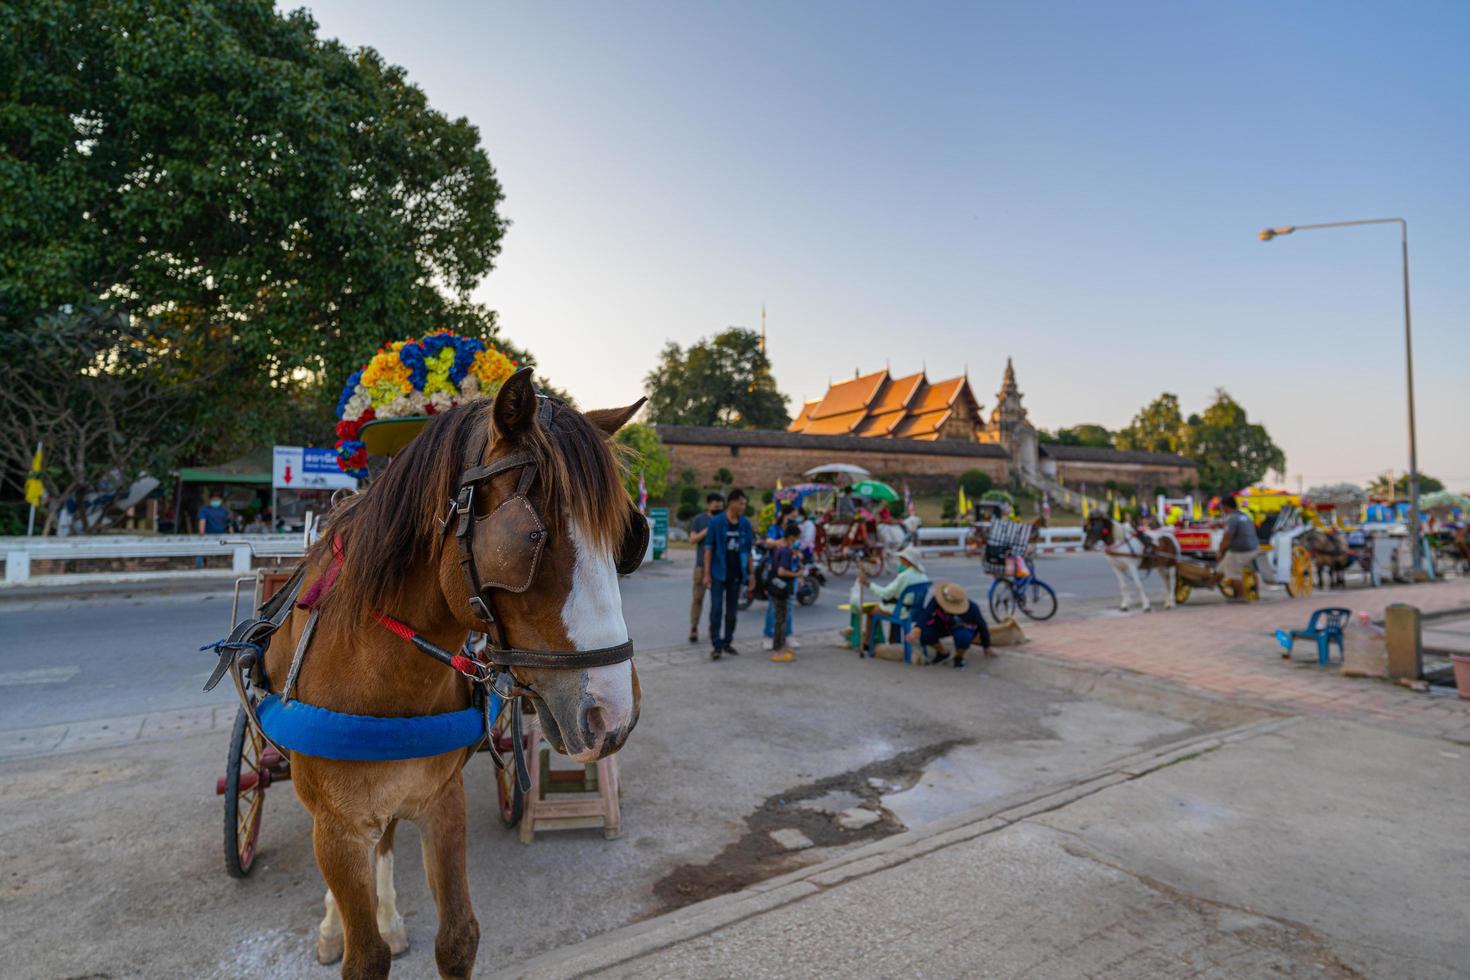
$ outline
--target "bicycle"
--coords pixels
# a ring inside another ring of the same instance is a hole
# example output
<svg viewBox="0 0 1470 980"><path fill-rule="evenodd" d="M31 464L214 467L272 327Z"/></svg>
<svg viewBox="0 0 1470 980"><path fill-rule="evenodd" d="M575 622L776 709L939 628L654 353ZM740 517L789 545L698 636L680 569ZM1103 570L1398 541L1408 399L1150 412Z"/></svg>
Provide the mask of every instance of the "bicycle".
<svg viewBox="0 0 1470 980"><path fill-rule="evenodd" d="M993 620L998 623L1014 615L1017 609L1031 620L1044 621L1055 615L1058 605L1055 591L1031 571L1029 562L1025 555L1028 534L1018 533L1013 541L1005 543L987 543L985 553L985 568L995 578L988 594L988 603Z"/></svg>

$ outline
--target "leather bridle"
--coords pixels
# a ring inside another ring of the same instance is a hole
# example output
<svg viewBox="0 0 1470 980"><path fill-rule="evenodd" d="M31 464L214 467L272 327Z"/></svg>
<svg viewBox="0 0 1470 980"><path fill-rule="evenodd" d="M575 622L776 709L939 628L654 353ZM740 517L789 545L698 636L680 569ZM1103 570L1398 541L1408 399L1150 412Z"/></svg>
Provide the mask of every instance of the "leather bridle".
<svg viewBox="0 0 1470 980"><path fill-rule="evenodd" d="M446 534L452 531L458 543L460 567L467 587L471 614L483 624L487 643L481 652L475 679L494 688L502 697L535 696L535 691L513 678L510 668L583 670L614 665L631 660L635 651L631 638L617 645L587 650L563 651L512 646L506 642L502 626L495 613L492 600L494 591L523 592L531 587L550 533L527 494L537 475L537 460L531 453L517 452L483 465L472 467L462 472L459 485L441 524ZM507 508L526 508L520 516L528 525L527 533L532 550L523 581L484 583L477 563L474 546L475 498L477 488L499 475L517 469L521 472L516 492L487 518ZM537 423L549 428L557 408L555 400L540 394ZM619 568L625 575L633 568Z"/></svg>

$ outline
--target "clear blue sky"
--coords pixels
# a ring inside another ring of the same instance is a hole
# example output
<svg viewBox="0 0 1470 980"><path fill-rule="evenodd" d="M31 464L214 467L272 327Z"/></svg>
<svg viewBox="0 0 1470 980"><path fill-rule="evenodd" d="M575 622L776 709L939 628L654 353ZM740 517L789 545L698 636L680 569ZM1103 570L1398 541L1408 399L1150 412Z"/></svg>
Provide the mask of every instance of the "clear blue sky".
<svg viewBox="0 0 1470 980"><path fill-rule="evenodd" d="M987 412L1010 354L1034 422L1044 428L1090 421L1117 428L1163 389L1196 411L1223 385L1266 425L1286 451L1290 483L1364 479L1407 462L1398 242L1393 227L1306 233L1264 244L1254 236L1262 226L1400 215L1410 220L1421 468L1470 490L1470 276L1466 275L1470 188L1470 3L730 3L517 3L320 0L309 4L325 35L376 48L408 71L438 109L473 120L505 186L511 227L500 263L476 294L500 311L505 331L588 408L631 401L667 339L686 344L731 324L756 326L765 301L776 380L795 408L856 368L955 374L967 367Z"/></svg>

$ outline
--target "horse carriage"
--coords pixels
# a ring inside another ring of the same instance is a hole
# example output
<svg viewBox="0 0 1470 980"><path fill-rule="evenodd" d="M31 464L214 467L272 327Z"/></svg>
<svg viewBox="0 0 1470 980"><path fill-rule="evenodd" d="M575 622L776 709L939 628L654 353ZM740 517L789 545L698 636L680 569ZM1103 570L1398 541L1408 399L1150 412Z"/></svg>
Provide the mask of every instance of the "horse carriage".
<svg viewBox="0 0 1470 980"><path fill-rule="evenodd" d="M257 613L207 648L219 654L206 691L230 674L241 706L224 781L228 859L242 875L255 863L265 794L271 782L288 779L311 818L313 851L326 888L315 953L322 964L344 960L343 975L387 975L392 956L409 948L393 882L395 828L407 819L420 829L425 871L439 916L434 960L443 975L471 975L479 940L467 875L467 812L463 766L486 750L514 783L499 806L526 842L544 817L546 829L601 826L608 837L619 833L618 777L610 764L637 724L641 698L632 643L622 613L617 577L637 570L648 548L649 527L624 490L624 477L607 442L644 403L585 413L535 389L531 374L481 340L442 331L386 345L348 381L338 404L338 461L351 476L366 477L372 432L398 433L400 452L364 491L337 506L327 527L279 587L259 576ZM579 766L577 799L542 800L540 752L541 741ZM596 767L597 785L587 794L586 767ZM412 420L425 423L415 436L401 432Z"/></svg>
<svg viewBox="0 0 1470 980"><path fill-rule="evenodd" d="M1308 596L1313 590L1313 555L1302 539L1313 530L1297 507L1289 504L1276 511L1263 529L1269 533L1269 539L1252 564L1245 569L1242 576L1243 599L1257 601L1261 583L1283 585L1292 597ZM1174 598L1176 602L1184 603L1195 588L1217 588L1228 598L1234 597L1234 585L1221 577L1214 565L1223 533L1223 527L1199 524L1165 528L1162 534L1171 536L1178 550Z"/></svg>
<svg viewBox="0 0 1470 980"><path fill-rule="evenodd" d="M268 686L260 672L260 650L247 650L226 665L240 703L234 722L223 775L216 779L216 794L224 798L224 860L229 876L242 879L251 873L257 853L268 787L291 779L290 752L267 740L256 719ZM504 828L513 829L520 823L531 787L529 759L540 739L534 722L523 723L517 702L490 689L484 709L491 733L478 751L491 753L496 765L497 813ZM230 635L239 627L241 590L248 586L260 621L290 614L293 568L278 564L235 580L229 623ZM361 436L371 455L393 456L423 428L427 418L407 418L374 422L364 428ZM308 518L301 554L286 557L302 558L318 533L321 522ZM473 656L486 640L473 634L463 655Z"/></svg>

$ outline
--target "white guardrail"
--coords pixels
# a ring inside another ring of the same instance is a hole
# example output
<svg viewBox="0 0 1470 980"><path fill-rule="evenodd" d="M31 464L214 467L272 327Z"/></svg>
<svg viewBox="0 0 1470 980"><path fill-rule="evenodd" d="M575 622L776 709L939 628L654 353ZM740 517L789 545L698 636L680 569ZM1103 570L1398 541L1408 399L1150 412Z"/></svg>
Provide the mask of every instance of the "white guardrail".
<svg viewBox="0 0 1470 980"><path fill-rule="evenodd" d="M303 554L303 538L300 533L276 534L212 536L204 535L104 535L92 537L0 537L0 555L5 559L5 583L20 583L30 580L32 562L48 560L119 559L139 558L232 556L232 570L243 575L251 571L253 556L284 558Z"/></svg>
<svg viewBox="0 0 1470 980"><path fill-rule="evenodd" d="M984 527L988 525L982 524L973 526L939 527L920 527L917 531L917 546L922 552L936 554L947 552L965 552L966 542L975 527ZM1052 554L1081 551L1084 534L1080 527L1046 527L1036 532L1037 554Z"/></svg>

